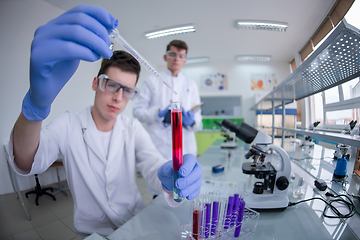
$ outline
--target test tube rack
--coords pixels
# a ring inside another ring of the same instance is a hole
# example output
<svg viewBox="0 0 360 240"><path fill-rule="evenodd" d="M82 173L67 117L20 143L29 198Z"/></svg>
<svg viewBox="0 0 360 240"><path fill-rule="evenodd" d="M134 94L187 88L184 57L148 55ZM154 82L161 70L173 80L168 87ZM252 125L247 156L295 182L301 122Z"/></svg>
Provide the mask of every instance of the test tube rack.
<svg viewBox="0 0 360 240"><path fill-rule="evenodd" d="M197 199L193 200L193 208L191 209L192 217L190 223L181 227L181 231L182 239L192 240L215 239L227 240L228 239L248 239L255 230L257 225L260 213L246 207L246 203L242 200L245 192L240 193L240 197L237 202L238 203L237 208L231 204L230 197L234 196L236 192L234 186L239 184L235 183L212 181L203 181L201 192ZM214 219L213 219L214 202L210 201L208 195L213 197L215 192L221 193L219 197L222 207L219 207L219 217L216 221L216 232L212 228ZM230 214L230 219L228 214L234 210L239 208L238 215L241 211L241 221L233 221L233 215ZM213 203L211 210L211 217L207 218L208 211L206 204ZM195 220L194 212L195 208L195 205L201 216L199 219ZM194 225L195 221L199 223L195 230ZM223 199L230 199L224 202ZM239 204L241 201L241 208Z"/></svg>
<svg viewBox="0 0 360 240"><path fill-rule="evenodd" d="M260 214L260 213L248 208L245 208L244 216L243 220L241 224L241 228L239 237L235 238L234 235L235 229L239 226L235 225L227 230L223 229L220 233L219 231L214 235L212 235L207 238L200 238L197 240L204 239L215 239L219 240L238 239L244 239L254 232L256 228ZM182 234L182 238L180 239L187 240L196 240L193 236L192 228L192 224L188 224L186 225L181 227Z"/></svg>

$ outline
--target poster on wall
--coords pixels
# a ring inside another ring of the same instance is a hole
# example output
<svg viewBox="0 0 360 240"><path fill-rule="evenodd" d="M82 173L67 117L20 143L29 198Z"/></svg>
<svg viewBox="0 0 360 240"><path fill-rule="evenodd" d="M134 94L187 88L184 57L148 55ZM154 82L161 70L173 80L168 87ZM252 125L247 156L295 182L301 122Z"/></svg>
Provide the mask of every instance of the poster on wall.
<svg viewBox="0 0 360 240"><path fill-rule="evenodd" d="M274 89L278 84L277 78L276 78L275 74L264 74L254 73L252 74L251 75L251 90L268 91L270 91Z"/></svg>
<svg viewBox="0 0 360 240"><path fill-rule="evenodd" d="M228 82L227 77L225 74L219 73L215 73L217 74L212 74L203 76L201 82L201 89L205 91L221 91L228 90Z"/></svg>

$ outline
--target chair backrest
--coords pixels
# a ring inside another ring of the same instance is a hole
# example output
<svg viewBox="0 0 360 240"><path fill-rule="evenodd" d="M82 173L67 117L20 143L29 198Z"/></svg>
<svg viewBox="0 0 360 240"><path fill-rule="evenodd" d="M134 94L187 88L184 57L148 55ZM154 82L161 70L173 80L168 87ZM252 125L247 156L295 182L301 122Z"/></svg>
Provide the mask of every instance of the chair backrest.
<svg viewBox="0 0 360 240"><path fill-rule="evenodd" d="M10 161L9 156L10 158L8 147L8 143L7 143L3 144L3 145L5 152L6 157L5 155L6 160L5 158L8 168L11 179L13 176L10 174L14 173L15 175L15 173L11 166L10 167L9 159Z"/></svg>
<svg viewBox="0 0 360 240"><path fill-rule="evenodd" d="M54 168L60 168L65 166L63 164L62 161L56 161L49 167Z"/></svg>
<svg viewBox="0 0 360 240"><path fill-rule="evenodd" d="M6 160L8 160L9 154L8 147L8 143L7 143L3 144L3 145L5 152L6 156Z"/></svg>

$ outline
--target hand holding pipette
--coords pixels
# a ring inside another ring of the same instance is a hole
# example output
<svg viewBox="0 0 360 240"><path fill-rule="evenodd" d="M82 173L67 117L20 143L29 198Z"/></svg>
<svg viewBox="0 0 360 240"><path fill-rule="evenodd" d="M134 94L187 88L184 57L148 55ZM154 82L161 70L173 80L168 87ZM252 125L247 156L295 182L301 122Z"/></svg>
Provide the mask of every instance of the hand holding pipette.
<svg viewBox="0 0 360 240"><path fill-rule="evenodd" d="M108 31L116 27L119 22L108 12L102 8L94 6L81 5L71 9L58 17L39 27L36 31L32 42L30 62L30 89L23 101L22 110L23 115L29 120L34 121L41 121L45 119L50 112L51 105L54 100L63 87L69 80L76 71L81 60L93 62L97 60L101 57L108 58L112 57L112 52L109 48L111 42L108 36Z"/></svg>

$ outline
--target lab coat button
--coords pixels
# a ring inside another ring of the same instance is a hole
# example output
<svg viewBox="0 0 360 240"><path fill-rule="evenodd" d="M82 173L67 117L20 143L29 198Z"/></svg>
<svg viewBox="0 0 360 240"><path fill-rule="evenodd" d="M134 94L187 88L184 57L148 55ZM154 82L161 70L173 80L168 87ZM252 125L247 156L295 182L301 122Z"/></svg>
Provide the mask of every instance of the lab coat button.
<svg viewBox="0 0 360 240"><path fill-rule="evenodd" d="M112 190L112 185L109 185L108 188L108 190Z"/></svg>
<svg viewBox="0 0 360 240"><path fill-rule="evenodd" d="M107 167L106 170L106 172L109 172L110 171L110 167Z"/></svg>
<svg viewBox="0 0 360 240"><path fill-rule="evenodd" d="M115 206L116 205L112 202L111 201L110 205L113 209Z"/></svg>

